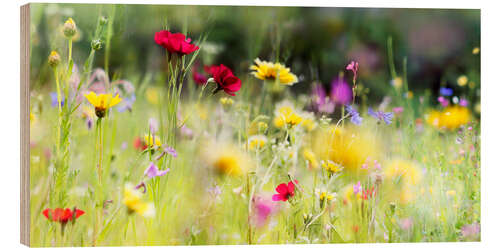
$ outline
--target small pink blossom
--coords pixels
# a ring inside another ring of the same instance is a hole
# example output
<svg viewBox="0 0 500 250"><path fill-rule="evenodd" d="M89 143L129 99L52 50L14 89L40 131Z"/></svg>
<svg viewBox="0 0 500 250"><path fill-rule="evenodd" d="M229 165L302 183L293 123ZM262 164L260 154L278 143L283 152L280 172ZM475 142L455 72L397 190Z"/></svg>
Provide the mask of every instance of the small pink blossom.
<svg viewBox="0 0 500 250"><path fill-rule="evenodd" d="M353 190L354 194L358 194L358 193L362 192L362 187L360 183L360 181L358 181L357 184L353 185Z"/></svg>
<svg viewBox="0 0 500 250"><path fill-rule="evenodd" d="M354 75L353 77L353 81L355 82L357 78L357 74L359 67L359 63L354 61L352 61L346 66L346 70L348 70L352 71Z"/></svg>
<svg viewBox="0 0 500 250"><path fill-rule="evenodd" d="M404 108L402 107L394 107L393 110L393 112L397 115L401 114L404 110Z"/></svg>

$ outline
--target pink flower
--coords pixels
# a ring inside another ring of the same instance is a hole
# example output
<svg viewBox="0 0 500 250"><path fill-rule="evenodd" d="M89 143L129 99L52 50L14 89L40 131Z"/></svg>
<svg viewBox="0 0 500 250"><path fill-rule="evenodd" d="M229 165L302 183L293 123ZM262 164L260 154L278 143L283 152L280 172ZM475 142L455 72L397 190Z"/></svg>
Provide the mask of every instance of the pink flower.
<svg viewBox="0 0 500 250"><path fill-rule="evenodd" d="M354 194L358 194L358 193L362 192L362 187L360 183L360 181L358 181L357 184L353 185L353 190Z"/></svg>
<svg viewBox="0 0 500 250"><path fill-rule="evenodd" d="M437 100L438 100L438 101L443 107L447 107L449 105L449 101L445 98L443 96L439 96Z"/></svg>
<svg viewBox="0 0 500 250"><path fill-rule="evenodd" d="M276 212L278 208L274 202L268 197L267 198L263 196L256 195L253 199L253 205L254 209L253 218L254 222L257 227L261 227L265 225L272 214Z"/></svg>
<svg viewBox="0 0 500 250"><path fill-rule="evenodd" d="M153 178L158 176L162 176L164 175L170 171L170 169L168 168L164 170L159 170L157 166L153 163L151 163L149 167L145 170L144 175L146 175L150 178Z"/></svg>
<svg viewBox="0 0 500 250"><path fill-rule="evenodd" d="M354 75L353 80L355 82L357 78L357 74L359 67L359 63L354 61L352 61L346 66L346 70L348 70L352 71Z"/></svg>
<svg viewBox="0 0 500 250"><path fill-rule="evenodd" d="M277 186L276 191L279 194L275 194L272 196L272 200L275 201L285 201L283 202L289 201L287 200L295 195L295 183L296 184L298 184L298 181L296 180L288 182L288 184L282 183Z"/></svg>
<svg viewBox="0 0 500 250"><path fill-rule="evenodd" d="M468 106L468 101L466 99L462 98L461 98L459 102L459 105L464 107Z"/></svg>
<svg viewBox="0 0 500 250"><path fill-rule="evenodd" d="M393 112L397 115L401 114L404 110L404 108L402 107L394 107L393 110Z"/></svg>

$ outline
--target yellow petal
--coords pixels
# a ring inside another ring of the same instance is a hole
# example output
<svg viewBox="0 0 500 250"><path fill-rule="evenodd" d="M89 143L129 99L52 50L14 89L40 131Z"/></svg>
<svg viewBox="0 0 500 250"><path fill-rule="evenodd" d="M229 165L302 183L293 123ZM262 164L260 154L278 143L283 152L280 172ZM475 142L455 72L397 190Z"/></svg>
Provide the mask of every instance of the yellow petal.
<svg viewBox="0 0 500 250"><path fill-rule="evenodd" d="M96 93L95 94L92 90L91 92L85 95L84 95L91 104L96 107L99 105L98 100Z"/></svg>
<svg viewBox="0 0 500 250"><path fill-rule="evenodd" d="M112 98L109 104L109 108L114 106L121 102L122 100L119 96L119 94L116 95L116 96Z"/></svg>

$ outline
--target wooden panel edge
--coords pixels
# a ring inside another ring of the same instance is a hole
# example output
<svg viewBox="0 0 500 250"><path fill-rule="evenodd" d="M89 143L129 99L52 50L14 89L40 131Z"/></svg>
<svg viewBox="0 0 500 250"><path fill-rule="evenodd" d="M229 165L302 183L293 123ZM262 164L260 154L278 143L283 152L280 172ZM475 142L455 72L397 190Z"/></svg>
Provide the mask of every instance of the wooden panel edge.
<svg viewBox="0 0 500 250"><path fill-rule="evenodd" d="M21 165L20 196L21 207L20 216L20 239L22 245L30 246L30 149L29 145L30 135L30 100L29 96L30 90L29 78L30 72L30 62L29 58L30 52L30 5L26 4L21 6L20 21L20 102L20 119L21 123L20 140L20 161Z"/></svg>

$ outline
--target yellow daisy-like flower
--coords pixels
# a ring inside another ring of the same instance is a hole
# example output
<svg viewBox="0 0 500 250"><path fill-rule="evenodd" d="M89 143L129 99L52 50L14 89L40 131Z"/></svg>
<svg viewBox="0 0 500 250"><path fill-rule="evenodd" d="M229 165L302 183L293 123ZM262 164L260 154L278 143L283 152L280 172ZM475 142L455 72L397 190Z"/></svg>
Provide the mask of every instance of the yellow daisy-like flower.
<svg viewBox="0 0 500 250"><path fill-rule="evenodd" d="M263 121L259 121L255 120L250 124L247 132L249 136L259 134L263 134L267 131L268 127L267 123Z"/></svg>
<svg viewBox="0 0 500 250"><path fill-rule="evenodd" d="M338 164L335 163L335 162L328 160L327 161L323 161L321 165L322 165L322 167L330 173L334 174L339 172L342 171L343 167Z"/></svg>
<svg viewBox="0 0 500 250"><path fill-rule="evenodd" d="M162 145L162 143L159 137L158 136L154 136L147 134L145 135L144 136L144 141L147 147L161 147Z"/></svg>
<svg viewBox="0 0 500 250"><path fill-rule="evenodd" d="M210 144L203 147L206 149L203 153L203 156L208 164L208 166L213 168L217 173L234 177L243 175L247 173L251 166L251 161L248 155L242 151L237 147L233 145L223 144Z"/></svg>
<svg viewBox="0 0 500 250"><path fill-rule="evenodd" d="M153 217L155 214L155 210L153 204L151 203L144 202L142 199L143 194L138 190L134 188L131 184L126 184L124 190L123 195L123 204L127 207L130 214L135 213L145 217Z"/></svg>
<svg viewBox="0 0 500 250"><path fill-rule="evenodd" d="M95 93L91 91L91 92L85 95L85 96L89 102L90 103L95 107L95 113L97 117L101 118L105 116L108 109L116 105L122 101L118 94L114 97L112 97L112 94L102 94L96 95L96 93Z"/></svg>
<svg viewBox="0 0 500 250"><path fill-rule="evenodd" d="M262 61L258 58L254 59L255 65L253 65L249 68L254 71L251 74L257 78L263 80L276 80L276 77L278 77L279 83L285 85L292 85L298 82L298 79L296 75L290 72L290 69L283 65L279 63L275 63L264 61Z"/></svg>
<svg viewBox="0 0 500 250"><path fill-rule="evenodd" d="M259 150L263 148L267 142L267 138L263 135L255 135L248 138L248 146L249 150Z"/></svg>
<svg viewBox="0 0 500 250"><path fill-rule="evenodd" d="M275 112L274 125L278 128L284 128L289 127L291 128L301 123L303 119L300 114L296 112L291 104L287 102L286 102L277 106L277 110Z"/></svg>

